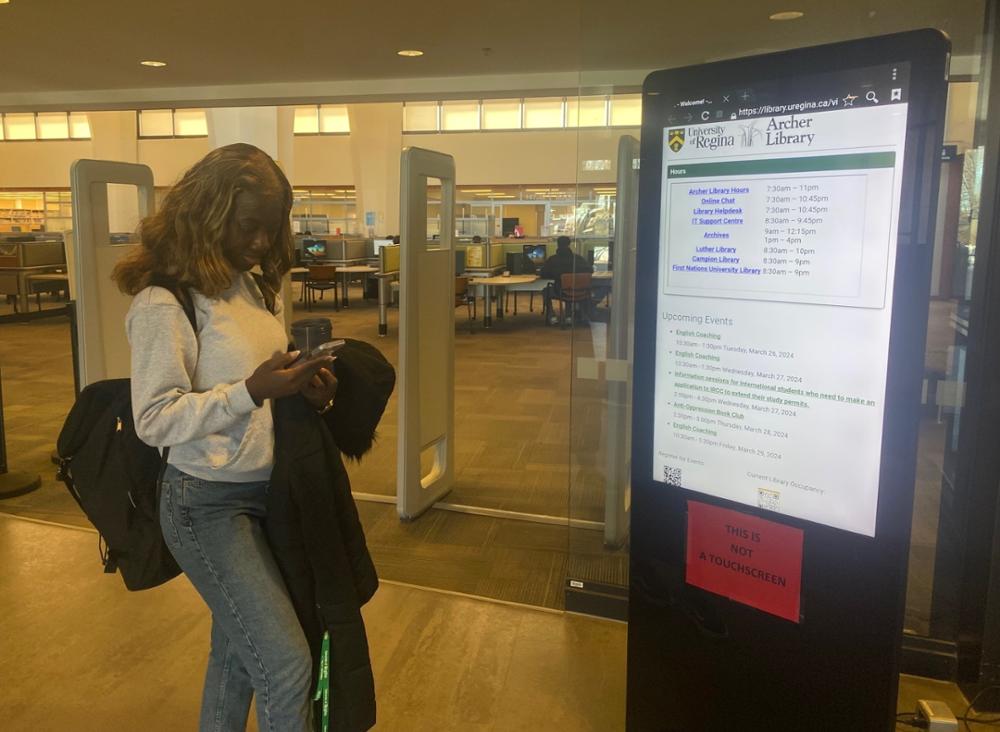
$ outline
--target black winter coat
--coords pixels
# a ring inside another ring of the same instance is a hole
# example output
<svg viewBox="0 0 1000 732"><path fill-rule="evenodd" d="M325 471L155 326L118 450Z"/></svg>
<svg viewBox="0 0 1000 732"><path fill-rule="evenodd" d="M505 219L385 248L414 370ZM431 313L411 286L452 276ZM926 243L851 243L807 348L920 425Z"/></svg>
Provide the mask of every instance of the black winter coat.
<svg viewBox="0 0 1000 732"><path fill-rule="evenodd" d="M357 459L371 448L379 421L395 383L394 369L373 346L350 339L338 352L335 370L339 384L333 409L322 417L298 394L275 402L275 463L267 500L266 534L312 652L315 683L324 631L330 634L330 729L335 732L366 731L375 724L375 698L374 683L361 609L378 588L378 578L366 544L341 453ZM319 701L315 706L317 723L322 713Z"/></svg>

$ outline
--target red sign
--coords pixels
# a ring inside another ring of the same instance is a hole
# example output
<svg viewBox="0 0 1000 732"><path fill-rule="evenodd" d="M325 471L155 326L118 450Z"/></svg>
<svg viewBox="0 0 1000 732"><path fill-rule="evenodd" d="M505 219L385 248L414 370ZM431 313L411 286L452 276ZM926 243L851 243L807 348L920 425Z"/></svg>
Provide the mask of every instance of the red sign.
<svg viewBox="0 0 1000 732"><path fill-rule="evenodd" d="M799 622L803 536L802 530L735 511L688 500L686 571L686 583L794 622Z"/></svg>

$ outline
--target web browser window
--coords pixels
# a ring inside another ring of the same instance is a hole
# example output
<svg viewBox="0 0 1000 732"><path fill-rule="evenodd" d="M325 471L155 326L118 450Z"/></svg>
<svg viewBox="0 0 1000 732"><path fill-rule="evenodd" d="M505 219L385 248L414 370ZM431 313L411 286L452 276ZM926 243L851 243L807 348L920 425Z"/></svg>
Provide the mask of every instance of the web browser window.
<svg viewBox="0 0 1000 732"><path fill-rule="evenodd" d="M663 135L654 444L654 480L870 536L875 533L893 282L907 117L907 67L901 64L825 75L757 88L712 90L674 100Z"/></svg>

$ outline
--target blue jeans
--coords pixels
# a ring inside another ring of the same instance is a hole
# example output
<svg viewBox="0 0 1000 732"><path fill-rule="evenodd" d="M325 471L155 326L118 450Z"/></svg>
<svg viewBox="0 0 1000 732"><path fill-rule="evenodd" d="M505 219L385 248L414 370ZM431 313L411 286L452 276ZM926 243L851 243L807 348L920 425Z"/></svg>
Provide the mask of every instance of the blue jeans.
<svg viewBox="0 0 1000 732"><path fill-rule="evenodd" d="M252 696L256 693L258 725L260 732L305 732L311 729L309 693L312 679L312 662L309 648L285 586L262 530L268 482L230 483L203 481L168 465L164 475L160 504L160 524L167 544L178 563L212 612L211 647L203 692L200 722L200 732L245 731Z"/></svg>

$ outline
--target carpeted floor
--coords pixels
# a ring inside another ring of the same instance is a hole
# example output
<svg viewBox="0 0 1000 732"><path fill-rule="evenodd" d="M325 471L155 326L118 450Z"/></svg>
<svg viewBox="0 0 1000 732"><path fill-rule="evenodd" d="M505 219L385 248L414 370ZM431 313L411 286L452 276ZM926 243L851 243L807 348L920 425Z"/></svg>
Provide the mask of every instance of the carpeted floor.
<svg viewBox="0 0 1000 732"><path fill-rule="evenodd" d="M627 583L627 552L605 549L599 529L570 529L568 519L603 520L603 477L601 453L603 382L571 380L571 356L593 354L594 332L604 337L601 324L563 330L545 327L539 314L520 307L517 317L509 316L487 331L477 322L471 335L460 309L456 340L456 487L446 499L449 503L551 516L558 522L552 525L434 510L412 523L400 523L392 504L360 501L359 508L379 571L387 579L561 609L566 576L623 584ZM10 470L28 470L43 476L43 487L34 493L1 502L0 511L82 526L87 522L54 474L50 458L59 429L74 397L68 319L57 317L26 323L0 323L0 353ZM354 492L390 497L395 495L396 443L396 400L393 396L382 422L376 447L360 464L349 465ZM330 316L336 335L369 340L397 363L396 310L390 310L390 336L377 338L377 308L354 288L351 308L337 312L321 302L311 314L297 309L295 317Z"/></svg>
<svg viewBox="0 0 1000 732"><path fill-rule="evenodd" d="M528 312L524 297L518 312L485 331L478 320L470 333L463 310L456 310L456 486L446 500L450 503L551 516L563 523L546 525L434 510L412 524L400 523L391 504L362 502L361 510L372 549L383 575L400 581L550 607L561 607L566 576L623 584L627 582L627 552L605 549L598 529L569 529L568 520L603 521L605 447L607 443L605 381L575 377L577 360L603 356L604 325L600 322L563 330L544 326L539 312ZM45 478L41 491L0 503L0 510L69 523L85 521L61 485L55 482L49 458L60 427L73 398L68 320L56 317L27 323L0 323L0 355L10 470L30 470ZM927 633L935 563L945 425L929 414L922 424L910 559L906 628L917 633ZM369 340L397 363L397 311L390 310L389 337L377 337L377 308L354 288L351 308L337 312L323 301L309 315L296 306L296 317L324 316L332 319L336 335ZM375 449L361 463L350 467L354 492L385 496L395 495L396 397L389 404ZM926 363L929 370L944 371L953 334L950 319L953 303L932 302ZM60 307L58 302L43 300L43 307ZM0 315L10 311L0 303Z"/></svg>

